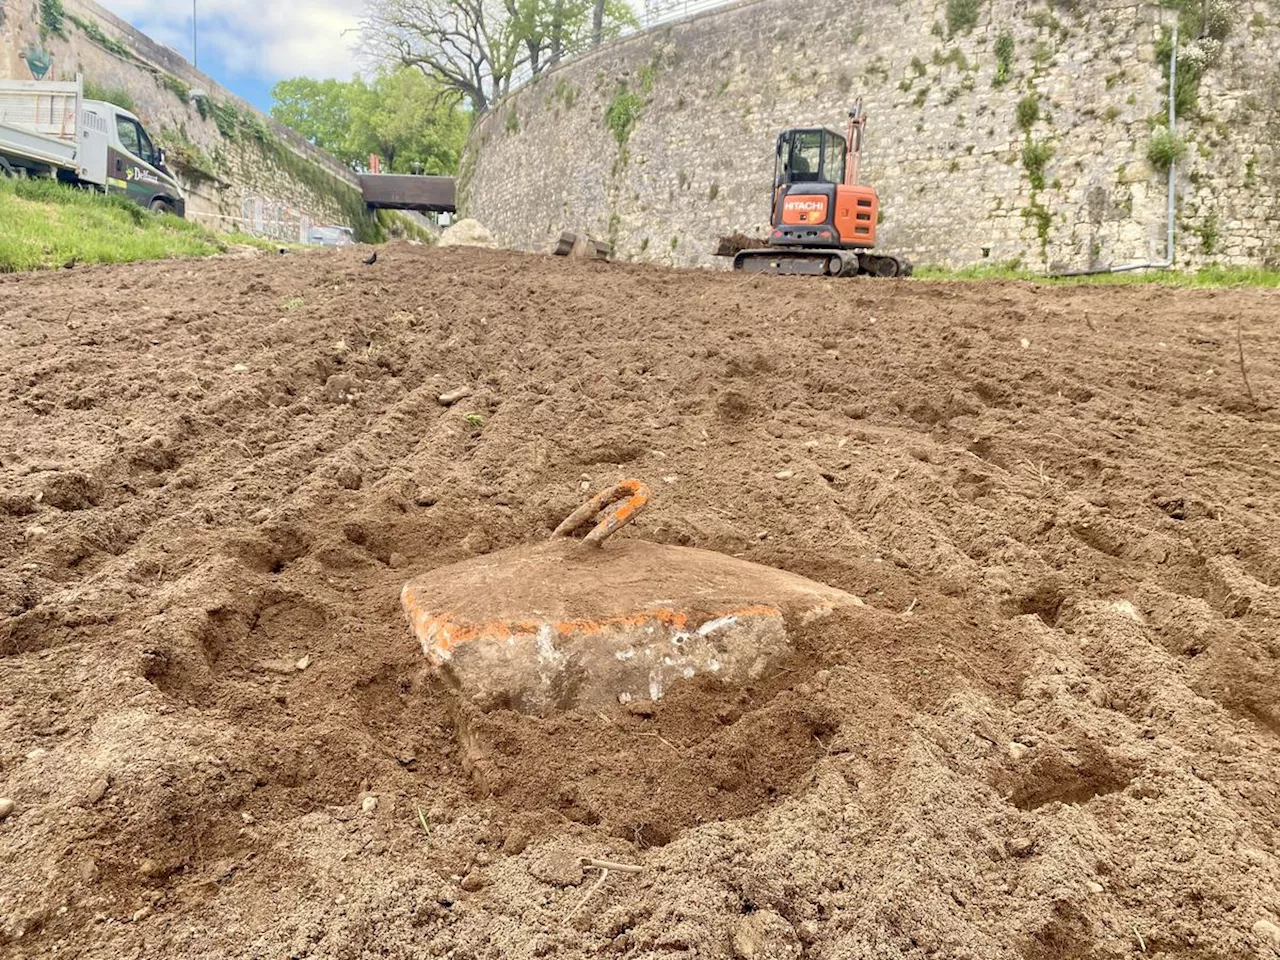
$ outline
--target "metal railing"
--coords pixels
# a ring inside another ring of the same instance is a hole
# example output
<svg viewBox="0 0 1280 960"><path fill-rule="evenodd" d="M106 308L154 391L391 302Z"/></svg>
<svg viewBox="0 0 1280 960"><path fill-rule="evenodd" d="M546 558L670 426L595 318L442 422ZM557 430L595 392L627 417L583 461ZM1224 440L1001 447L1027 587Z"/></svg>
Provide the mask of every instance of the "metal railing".
<svg viewBox="0 0 1280 960"><path fill-rule="evenodd" d="M639 17L643 29L656 26L666 22L683 18L726 5L733 0L645 0L643 12Z"/></svg>

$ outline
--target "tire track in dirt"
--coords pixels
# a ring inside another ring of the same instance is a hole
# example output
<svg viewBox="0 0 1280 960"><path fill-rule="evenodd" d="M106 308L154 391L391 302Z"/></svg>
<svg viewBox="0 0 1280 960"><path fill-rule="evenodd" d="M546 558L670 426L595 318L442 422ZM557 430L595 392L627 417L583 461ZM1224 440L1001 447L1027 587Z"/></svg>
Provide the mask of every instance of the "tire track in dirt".
<svg viewBox="0 0 1280 960"><path fill-rule="evenodd" d="M0 944L19 957L77 943L89 954L560 956L723 953L744 924L766 932L772 949L818 957L1110 958L1132 955L1138 930L1151 953L1205 959L1267 950L1254 925L1277 919L1280 744L1275 703L1280 434L1274 408L1253 409L1233 373L1235 319L1241 320L1255 395L1280 397L1273 294L991 284L810 282L596 265L475 251L428 252L397 246L369 270L352 253L84 270L58 277L0 278L0 400L0 789L18 808L0 827L0 852L18 871L1 879ZM502 713L467 720L472 739L458 738L459 706L426 672L395 600L410 573L544 536L585 494L628 473L646 477L659 494L634 535L733 553L829 582L864 598L868 606L800 631L793 663L750 689L680 689L651 716L575 714L534 722ZM611 880L590 909L567 916L586 891L578 856L645 863L635 880ZM474 394L448 409L435 396L465 383Z"/></svg>

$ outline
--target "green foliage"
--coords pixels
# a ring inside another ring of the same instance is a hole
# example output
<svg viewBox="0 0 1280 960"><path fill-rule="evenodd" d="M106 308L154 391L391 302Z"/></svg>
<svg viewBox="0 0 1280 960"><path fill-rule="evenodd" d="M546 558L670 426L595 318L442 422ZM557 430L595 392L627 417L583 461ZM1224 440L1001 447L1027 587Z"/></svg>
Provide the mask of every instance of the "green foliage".
<svg viewBox="0 0 1280 960"><path fill-rule="evenodd" d="M1199 96L1199 88L1205 71L1219 60L1222 45L1231 28L1230 7L1222 0L1168 0L1167 5L1177 9L1179 20L1179 53L1175 83L1175 108L1177 116L1191 116L1196 112ZM1156 59L1167 79L1172 50L1172 30L1162 26L1161 36L1156 43Z"/></svg>
<svg viewBox="0 0 1280 960"><path fill-rule="evenodd" d="M1021 150L1021 158L1024 168L1027 172L1033 190L1039 191L1045 187L1045 170L1054 153L1053 149L1049 144L1032 142L1029 138Z"/></svg>
<svg viewBox="0 0 1280 960"><path fill-rule="evenodd" d="M1236 268L1212 266L1191 272L1154 270L1069 277L1047 277L1022 268L1020 262L1012 261L1008 263L965 267L959 270L933 265L918 265L913 272L913 280L1021 280L1066 285L1153 285L1186 288L1212 288L1235 287L1280 288L1280 270L1269 268Z"/></svg>
<svg viewBox="0 0 1280 960"><path fill-rule="evenodd" d="M406 215L398 211L381 209L375 212L377 220L388 237L395 238L406 238L417 241L427 246L434 245L437 241L435 236Z"/></svg>
<svg viewBox="0 0 1280 960"><path fill-rule="evenodd" d="M946 15L949 37L969 33L977 23L981 9L981 0L947 0Z"/></svg>
<svg viewBox="0 0 1280 960"><path fill-rule="evenodd" d="M167 73L161 75L161 82L164 87L175 95L179 100L185 104L190 103L190 88L184 81L177 77Z"/></svg>
<svg viewBox="0 0 1280 960"><path fill-rule="evenodd" d="M1160 172L1165 172L1174 164L1183 160L1187 154L1187 144L1179 135L1165 127L1161 127L1154 132L1148 146L1147 157L1153 168Z"/></svg>
<svg viewBox="0 0 1280 960"><path fill-rule="evenodd" d="M913 56L911 63L912 69L916 77L924 77L927 73L927 68L925 62L918 56Z"/></svg>
<svg viewBox="0 0 1280 960"><path fill-rule="evenodd" d="M718 182L713 182L709 188L708 199L713 202L718 198L720 190Z"/></svg>
<svg viewBox="0 0 1280 960"><path fill-rule="evenodd" d="M1246 160L1243 184L1246 188L1253 187L1256 183L1256 170L1258 157L1255 152Z"/></svg>
<svg viewBox="0 0 1280 960"><path fill-rule="evenodd" d="M939 50L935 49L932 55L932 61L937 66L954 65L959 71L966 71L970 67L967 58L963 52L959 47L953 47L945 55Z"/></svg>
<svg viewBox="0 0 1280 960"><path fill-rule="evenodd" d="M131 60L135 59L132 53L126 45L121 42L107 36L96 21L83 19L71 14L65 16L94 43L122 59ZM61 8L60 0L57 0L59 8Z"/></svg>
<svg viewBox="0 0 1280 960"><path fill-rule="evenodd" d="M1061 29L1061 24L1048 9L1038 9L1028 18L1034 27L1038 30L1052 32Z"/></svg>
<svg viewBox="0 0 1280 960"><path fill-rule="evenodd" d="M928 88L919 89L912 101L912 105L918 107L923 107L928 95Z"/></svg>
<svg viewBox="0 0 1280 960"><path fill-rule="evenodd" d="M619 81L614 97L605 111L605 122L620 147L625 149L635 125L641 114L644 102L642 97L629 89L625 81Z"/></svg>
<svg viewBox="0 0 1280 960"><path fill-rule="evenodd" d="M39 11L39 26L42 37L52 34L65 38L65 27L64 23L65 13L62 0L40 0Z"/></svg>
<svg viewBox="0 0 1280 960"><path fill-rule="evenodd" d="M566 109L571 109L575 103L577 91L573 86L566 82L564 77L557 78L553 95L555 99L562 103Z"/></svg>
<svg viewBox="0 0 1280 960"><path fill-rule="evenodd" d="M349 82L298 78L282 81L273 88L272 117L356 170L364 170L371 154L382 158L385 171L395 173L453 174L457 169L471 118L441 84L425 76L420 70L408 68L378 73L370 83L358 76Z"/></svg>
<svg viewBox="0 0 1280 960"><path fill-rule="evenodd" d="M1023 211L1024 218L1034 224L1040 242L1042 254L1047 250L1050 229L1053 217L1047 207L1034 199Z"/></svg>
<svg viewBox="0 0 1280 960"><path fill-rule="evenodd" d="M1104 113L1104 119L1110 122L1114 122L1120 115L1120 109L1113 105L1108 107Z"/></svg>
<svg viewBox="0 0 1280 960"><path fill-rule="evenodd" d="M992 86L999 88L1006 84L1012 77L1012 69L1015 50L1015 42L1011 34L1003 31L997 38L995 45L996 65L996 71Z"/></svg>
<svg viewBox="0 0 1280 960"><path fill-rule="evenodd" d="M97 100L113 104L131 112L135 112L135 102L132 96L128 91L121 88L111 88L89 79L85 79L83 83L83 94L86 99Z"/></svg>
<svg viewBox="0 0 1280 960"><path fill-rule="evenodd" d="M508 109L505 124L505 129L508 134L514 134L519 132L520 126L518 111L514 105Z"/></svg>
<svg viewBox="0 0 1280 960"><path fill-rule="evenodd" d="M1201 249L1204 254L1208 255L1215 252L1220 235L1218 215L1211 211L1195 229L1201 240Z"/></svg>
<svg viewBox="0 0 1280 960"><path fill-rule="evenodd" d="M183 130L162 129L156 136L157 143L164 148L166 155L166 163L185 174L188 180L214 181L220 179L216 165L206 152L191 141Z"/></svg>
<svg viewBox="0 0 1280 960"><path fill-rule="evenodd" d="M170 216L155 216L125 199L67 186L51 180L0 180L0 272L58 267L71 263L111 263L181 256L201 256L225 251L226 243L213 233L193 223Z"/></svg>
<svg viewBox="0 0 1280 960"><path fill-rule="evenodd" d="M1028 133L1040 116L1039 97L1033 92L1019 100L1016 107L1017 124L1020 129Z"/></svg>

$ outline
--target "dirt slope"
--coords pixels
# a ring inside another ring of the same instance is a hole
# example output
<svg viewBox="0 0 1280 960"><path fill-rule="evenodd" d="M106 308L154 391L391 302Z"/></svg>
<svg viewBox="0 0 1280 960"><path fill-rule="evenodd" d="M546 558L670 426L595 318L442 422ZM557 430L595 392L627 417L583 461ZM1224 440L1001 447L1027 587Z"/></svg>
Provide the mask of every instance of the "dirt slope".
<svg viewBox="0 0 1280 960"><path fill-rule="evenodd" d="M0 280L0 791L15 807L0 823L0 955L104 957L727 957L1220 960L1280 956L1280 457L1280 296L1259 293L768 279L567 262L484 251L389 248L367 269L357 253L106 268ZM683 687L648 715L620 708L535 721L504 713L465 717L474 739L459 745L455 700L429 677L397 604L400 585L418 572L509 545L539 540L589 492L628 475L655 487L653 508L622 535L723 551L831 583L868 603L799 631L791 665L750 688ZM643 865L640 874L583 872L580 857ZM446 410L436 395L465 384L475 395ZM1254 401L1240 375L1237 323Z"/></svg>

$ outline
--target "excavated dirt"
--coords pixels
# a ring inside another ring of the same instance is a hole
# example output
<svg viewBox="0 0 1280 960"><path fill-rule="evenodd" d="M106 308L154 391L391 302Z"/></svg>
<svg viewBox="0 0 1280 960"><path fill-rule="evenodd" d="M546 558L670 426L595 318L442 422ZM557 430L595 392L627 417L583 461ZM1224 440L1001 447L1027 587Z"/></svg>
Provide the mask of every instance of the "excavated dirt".
<svg viewBox="0 0 1280 960"><path fill-rule="evenodd" d="M0 951L4 957L201 958L969 958L973 960L1225 959L1280 956L1280 348L1276 294L750 277L565 261L487 251L390 247L368 268L356 250L269 259L129 266L0 279L0 791ZM792 662L743 689L700 680L653 704L540 719L464 709L428 674L397 599L407 578L466 557L541 539L588 493L630 475L655 487L654 506L621 536L722 551L833 584L867 603L797 630ZM582 857L641 866L638 873L583 868ZM447 409L436 396L465 385L475 393Z"/></svg>

